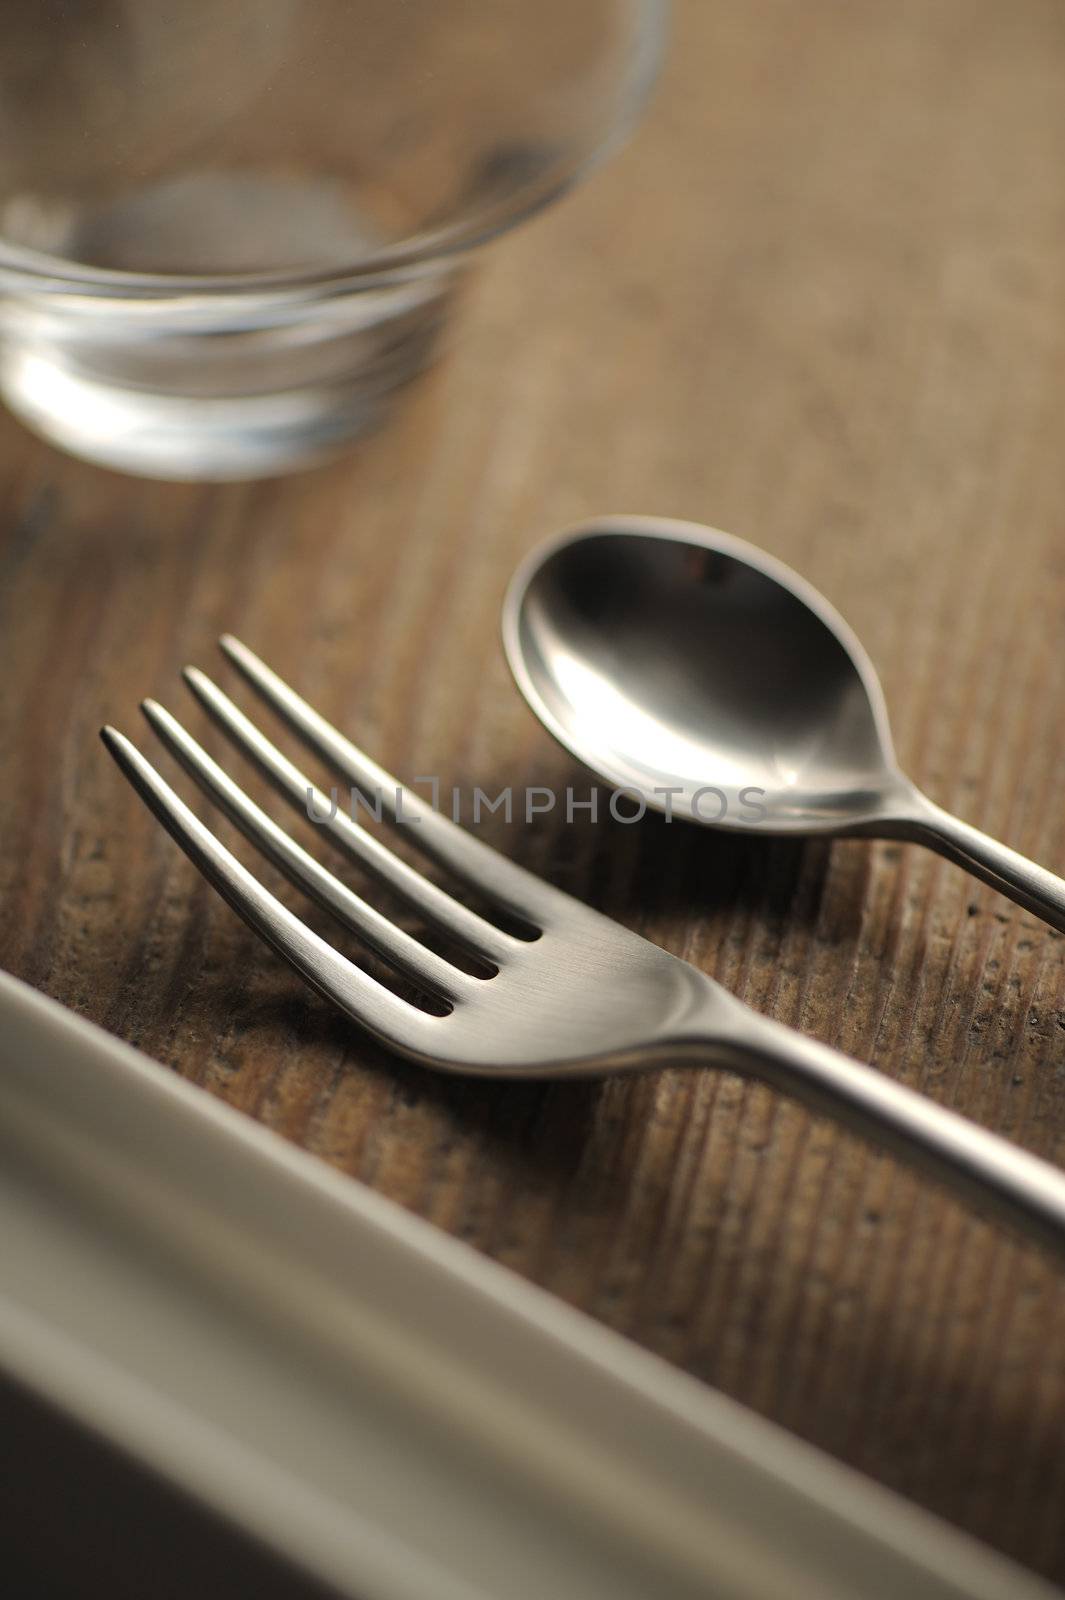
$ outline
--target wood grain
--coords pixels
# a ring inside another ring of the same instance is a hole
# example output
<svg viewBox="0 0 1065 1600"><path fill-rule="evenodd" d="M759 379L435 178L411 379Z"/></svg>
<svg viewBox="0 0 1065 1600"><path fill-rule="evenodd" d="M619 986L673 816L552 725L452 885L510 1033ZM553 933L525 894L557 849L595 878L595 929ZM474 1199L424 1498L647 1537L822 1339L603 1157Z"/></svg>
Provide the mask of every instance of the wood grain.
<svg viewBox="0 0 1065 1600"><path fill-rule="evenodd" d="M458 344L388 427L342 462L299 478L247 486L171 486L124 479L63 458L0 421L0 628L4 660L0 963L338 1166L832 1452L1056 1579L1065 1582L1065 1292L1059 1272L895 1165L766 1092L709 1072L547 1087L447 1082L391 1060L315 1002L218 902L122 783L95 738L105 718L138 735L137 700L150 692L201 728L176 676L185 659L215 668L214 636L232 628L395 771L468 786L587 781L534 723L508 681L497 639L499 598L516 559L545 531L600 511L642 511L704 519L748 537L804 572L850 619L881 669L904 764L937 800L1052 867L1065 868L1065 10L1054 0L686 0L665 81L635 144L575 197L496 247L464 311ZM720 977L751 1004L861 1057L1065 1165L1065 940L925 851L892 845L747 842L665 824L508 827L497 818L490 831L503 848Z"/></svg>

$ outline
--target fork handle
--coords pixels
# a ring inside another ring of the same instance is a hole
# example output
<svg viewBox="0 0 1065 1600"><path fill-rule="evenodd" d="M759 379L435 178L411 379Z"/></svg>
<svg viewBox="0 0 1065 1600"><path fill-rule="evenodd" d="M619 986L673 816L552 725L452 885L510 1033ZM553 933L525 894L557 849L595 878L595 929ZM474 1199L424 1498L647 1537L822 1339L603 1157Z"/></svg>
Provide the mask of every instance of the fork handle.
<svg viewBox="0 0 1065 1600"><path fill-rule="evenodd" d="M1065 1172L880 1073L813 1039L736 1003L728 1038L729 1065L744 1074L756 1078L897 1155L947 1185L966 1200L1059 1256L1065 1256ZM721 1061L721 1014L717 1011L715 1057Z"/></svg>

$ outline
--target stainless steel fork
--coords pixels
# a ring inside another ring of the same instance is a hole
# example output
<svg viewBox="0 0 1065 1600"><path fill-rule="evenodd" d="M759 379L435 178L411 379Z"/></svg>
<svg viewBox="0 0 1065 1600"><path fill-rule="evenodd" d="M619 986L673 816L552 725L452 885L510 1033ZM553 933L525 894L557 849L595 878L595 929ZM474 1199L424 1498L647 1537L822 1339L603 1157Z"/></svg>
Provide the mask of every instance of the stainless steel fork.
<svg viewBox="0 0 1065 1600"><path fill-rule="evenodd" d="M333 948L262 885L192 812L127 738L109 726L101 736L123 772L174 838L234 909L313 987L395 1051L443 1071L499 1077L565 1077L675 1065L713 1065L760 1079L909 1160L1045 1246L1065 1254L1065 1173L834 1049L751 1011L703 973L535 877L462 829L367 758L238 640L226 636L221 648L259 694L328 765L406 829L420 850L495 908L509 929L488 920L416 871L326 797L207 676L189 668L185 680L219 726L298 810L312 810L332 840L480 965L479 974L464 970L392 922L337 879L256 804L161 705L147 700L142 707L155 732L208 796L285 875L438 1004L435 1011L399 996Z"/></svg>

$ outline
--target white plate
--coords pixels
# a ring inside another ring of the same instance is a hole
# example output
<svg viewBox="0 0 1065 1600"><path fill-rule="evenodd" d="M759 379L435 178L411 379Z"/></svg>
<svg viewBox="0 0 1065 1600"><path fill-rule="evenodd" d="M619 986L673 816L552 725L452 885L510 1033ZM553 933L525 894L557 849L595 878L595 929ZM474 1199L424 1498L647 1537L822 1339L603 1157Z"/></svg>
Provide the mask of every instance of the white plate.
<svg viewBox="0 0 1065 1600"><path fill-rule="evenodd" d="M1046 1600L1053 1590L343 1176L4 974L0 977L0 1370L303 1572L358 1600L790 1600L947 1600Z"/></svg>

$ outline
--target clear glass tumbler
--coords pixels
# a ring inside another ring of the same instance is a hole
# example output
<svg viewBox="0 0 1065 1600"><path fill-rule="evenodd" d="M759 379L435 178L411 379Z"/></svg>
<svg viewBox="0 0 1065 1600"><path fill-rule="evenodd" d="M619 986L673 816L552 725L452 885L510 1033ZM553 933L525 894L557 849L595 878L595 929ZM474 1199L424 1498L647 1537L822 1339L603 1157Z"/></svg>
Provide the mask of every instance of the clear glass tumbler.
<svg viewBox="0 0 1065 1600"><path fill-rule="evenodd" d="M13 411L44 435L77 454L130 471L166 477L230 478L283 471L329 454L375 419L387 397L427 362L472 249L560 193L631 124L653 76L661 48L664 0L6 0L0 50L0 392Z"/></svg>

